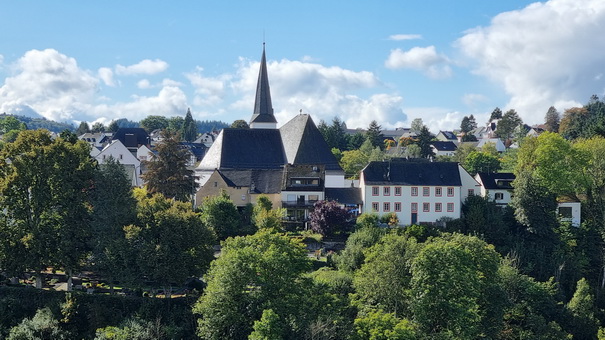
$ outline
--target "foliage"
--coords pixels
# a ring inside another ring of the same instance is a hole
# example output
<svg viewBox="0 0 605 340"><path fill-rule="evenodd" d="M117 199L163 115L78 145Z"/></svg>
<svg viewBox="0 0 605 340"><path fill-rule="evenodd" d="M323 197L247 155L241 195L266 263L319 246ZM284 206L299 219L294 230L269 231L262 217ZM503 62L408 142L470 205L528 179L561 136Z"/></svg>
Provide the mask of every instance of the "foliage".
<svg viewBox="0 0 605 340"><path fill-rule="evenodd" d="M420 132L424 126L424 124L422 120L422 118L415 118L411 123L410 131L417 133L421 133Z"/></svg>
<svg viewBox="0 0 605 340"><path fill-rule="evenodd" d="M461 122L460 129L460 131L466 135L467 134L476 128L477 128L477 124L473 115L471 113L470 117L464 116Z"/></svg>
<svg viewBox="0 0 605 340"><path fill-rule="evenodd" d="M196 124L193 119L190 109L188 109L180 131L181 131L181 135L183 140L188 142L192 142L196 139L197 135L197 128Z"/></svg>
<svg viewBox="0 0 605 340"><path fill-rule="evenodd" d="M595 315L594 297L591 291L591 289L586 279L583 278L578 281L576 290L572 298L567 305L567 307L573 319L573 331L574 339L594 339L598 331L599 322Z"/></svg>
<svg viewBox="0 0 605 340"><path fill-rule="evenodd" d="M141 177L145 181L146 186L150 193L160 193L169 198L173 198L182 201L189 201L196 190L195 177L193 171L187 168L188 152L186 149L180 147L177 134L167 129L162 132L163 139L156 147L157 154L152 161L144 161L145 166L149 169Z"/></svg>
<svg viewBox="0 0 605 340"><path fill-rule="evenodd" d="M406 319L401 320L395 317L394 313L385 313L381 311L373 311L375 312L370 312L366 315L355 319L355 334L353 339L364 340L414 340L419 338L412 323Z"/></svg>
<svg viewBox="0 0 605 340"><path fill-rule="evenodd" d="M168 121L166 117L157 115L150 115L145 118L139 122L140 127L144 128L144 129L149 133L155 130L162 130L167 128L168 126Z"/></svg>
<svg viewBox="0 0 605 340"><path fill-rule="evenodd" d="M500 108L498 107L496 107L492 112L490 116L489 121L491 122L494 120L503 118L502 112Z"/></svg>
<svg viewBox="0 0 605 340"><path fill-rule="evenodd" d="M368 164L369 160L369 156L362 151L358 149L357 150L345 151L342 153L342 157L339 163L345 172L347 178L351 178L355 179L359 178L359 175L362 169Z"/></svg>
<svg viewBox="0 0 605 340"><path fill-rule="evenodd" d="M506 112L498 122L496 132L499 137L503 139L508 139L512 137L513 133L517 127L523 123L521 119L515 110L511 109Z"/></svg>
<svg viewBox="0 0 605 340"><path fill-rule="evenodd" d="M230 126L230 128L241 129L248 129L250 128L248 124L245 120L241 120L235 120Z"/></svg>
<svg viewBox="0 0 605 340"><path fill-rule="evenodd" d="M473 151L465 158L463 165L466 170L473 176L479 172L490 173L497 172L500 168L500 161L498 157L486 152L480 151Z"/></svg>
<svg viewBox="0 0 605 340"><path fill-rule="evenodd" d="M53 315L49 308L44 308L37 311L35 315L32 319L25 319L18 325L12 328L6 340L28 340L33 339L52 340L70 339L69 333L68 333L61 329L59 322Z"/></svg>
<svg viewBox="0 0 605 340"><path fill-rule="evenodd" d="M384 234L385 230L375 226L367 226L358 229L355 233L351 234L347 240L345 248L342 252L334 257L334 261L339 269L351 272L361 267L365 259L364 251L368 248L377 243Z"/></svg>
<svg viewBox="0 0 605 340"><path fill-rule="evenodd" d="M143 188L136 191L137 205L137 223L124 228L131 258L136 258L138 277L145 276L165 287L174 284L182 284L188 278L201 276L214 258L214 251L212 247L215 243L215 235L209 227L203 224L199 214L192 211L190 205L186 203L168 199L160 194L155 194L149 197Z"/></svg>
<svg viewBox="0 0 605 340"><path fill-rule="evenodd" d="M83 121L82 121L76 130L76 134L79 136L81 136L83 134L91 132L90 128L87 122Z"/></svg>
<svg viewBox="0 0 605 340"><path fill-rule="evenodd" d="M254 321L262 318L263 311L271 309L289 326L284 331L284 337L292 337L296 334L300 334L308 321L305 315L306 310L304 302L308 285L302 275L310 268L310 261L302 244L293 239L263 230L255 234L243 237L230 238L223 242L221 256L213 262L209 271L205 277L208 286L194 307L194 313L199 314L198 327L198 336L207 339L242 339L252 332Z"/></svg>
<svg viewBox="0 0 605 340"><path fill-rule="evenodd" d="M366 139L366 140L370 141L371 144L373 148L378 147L380 148L383 147L383 143L384 137L381 132L382 129L380 125L374 120L370 123L365 135Z"/></svg>
<svg viewBox="0 0 605 340"><path fill-rule="evenodd" d="M97 329L96 333L95 340L148 340L161 339L166 337L166 335L161 324L157 322L141 320L138 318L132 318L123 322L120 327L113 326Z"/></svg>
<svg viewBox="0 0 605 340"><path fill-rule="evenodd" d="M525 171L518 174L514 182L514 195L511 201L511 205L515 210L515 216L518 222L527 227L529 232L544 236L552 233L552 229L557 225L555 210L557 206L555 196L549 192L547 188L541 185L535 177L530 173Z"/></svg>
<svg viewBox="0 0 605 340"><path fill-rule="evenodd" d="M253 340L276 340L283 339L283 327L280 320L279 316L271 309L267 309L263 311L261 319L254 322L253 328L253 332L249 335L248 339Z"/></svg>
<svg viewBox="0 0 605 340"><path fill-rule="evenodd" d="M325 236L331 235L337 232L344 230L349 222L350 214L346 209L338 204L338 202L332 201L319 201L314 204L314 208L309 215L311 227L313 231Z"/></svg>
<svg viewBox="0 0 605 340"><path fill-rule="evenodd" d="M333 117L331 125L327 125L324 121L321 121L318 128L324 138L324 139L330 148L336 148L342 151L349 150L348 144L349 140L348 136L346 133L347 128L346 124L337 117Z"/></svg>
<svg viewBox="0 0 605 340"><path fill-rule="evenodd" d="M426 126L423 126L420 131L418 137L418 145L420 148L420 157L425 158L434 157L434 152L433 152L430 144L433 139L432 135Z"/></svg>
<svg viewBox="0 0 605 340"><path fill-rule="evenodd" d="M548 110L545 116L545 129L550 132L557 132L559 131L560 119L560 115L559 113L554 106L551 106Z"/></svg>
<svg viewBox="0 0 605 340"><path fill-rule="evenodd" d="M240 224L239 214L236 207L225 191L221 191L220 196L206 197L199 208L201 211L201 219L205 225L213 229L219 239L224 239L228 237L238 235Z"/></svg>

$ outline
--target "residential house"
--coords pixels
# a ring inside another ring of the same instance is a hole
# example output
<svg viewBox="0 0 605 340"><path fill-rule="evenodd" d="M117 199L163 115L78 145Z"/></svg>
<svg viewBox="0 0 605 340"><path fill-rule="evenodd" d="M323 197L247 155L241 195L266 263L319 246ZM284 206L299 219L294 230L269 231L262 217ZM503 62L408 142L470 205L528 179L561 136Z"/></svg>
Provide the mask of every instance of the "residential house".
<svg viewBox="0 0 605 340"><path fill-rule="evenodd" d="M436 157L437 156L453 156L457 150L457 146L454 142L450 141L433 141L430 145L432 150Z"/></svg>
<svg viewBox="0 0 605 340"><path fill-rule="evenodd" d="M458 143L458 137L451 131L439 131L435 138L440 141Z"/></svg>
<svg viewBox="0 0 605 340"><path fill-rule="evenodd" d="M361 195L363 202L362 212L375 212L381 215L395 212L401 225L409 225L419 223L434 223L443 218L460 218L462 204L469 195L478 194L480 186L458 163L450 162L434 162L400 159L394 159L390 161L371 162L362 170L360 178Z"/></svg>
<svg viewBox="0 0 605 340"><path fill-rule="evenodd" d="M111 138L112 134L110 133L98 132L100 133L85 133L79 136L78 138L90 144L91 147L101 149L108 143Z"/></svg>
<svg viewBox="0 0 605 340"><path fill-rule="evenodd" d="M506 148L504 144L501 139L497 138L482 138L484 139L480 139L477 145L477 148L482 148L484 144L490 143L494 144L495 147L498 152L502 152L506 151Z"/></svg>
<svg viewBox="0 0 605 340"><path fill-rule="evenodd" d="M99 164L104 164L110 158L112 158L123 165L129 177L132 181L133 186L142 186L143 182L140 176L141 174L141 162L130 150L123 145L121 141L116 139L114 140L103 148L100 153L96 154L95 158Z"/></svg>
<svg viewBox="0 0 605 340"><path fill-rule="evenodd" d="M150 145L151 141L149 136L146 131L142 128L119 128L117 132L112 136L112 141L118 140L129 150L136 155L137 149L142 145Z"/></svg>

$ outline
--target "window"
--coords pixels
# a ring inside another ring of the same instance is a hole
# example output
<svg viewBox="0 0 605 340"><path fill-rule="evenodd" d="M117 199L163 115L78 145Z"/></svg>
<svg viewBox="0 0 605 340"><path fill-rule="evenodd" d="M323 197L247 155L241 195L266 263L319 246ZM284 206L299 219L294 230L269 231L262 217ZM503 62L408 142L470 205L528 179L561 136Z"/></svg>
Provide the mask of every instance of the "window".
<svg viewBox="0 0 605 340"><path fill-rule="evenodd" d="M384 204L383 202L383 211L385 212L389 212L390 210L390 204L389 202L385 202Z"/></svg>
<svg viewBox="0 0 605 340"><path fill-rule="evenodd" d="M468 189L468 196L474 196L474 189Z"/></svg>
<svg viewBox="0 0 605 340"><path fill-rule="evenodd" d="M395 202L394 205L394 209L396 212L400 212L401 210L401 203L399 202Z"/></svg>
<svg viewBox="0 0 605 340"><path fill-rule="evenodd" d="M411 196L418 196L418 187L411 187Z"/></svg>
<svg viewBox="0 0 605 340"><path fill-rule="evenodd" d="M411 210L414 214L415 213L418 211L418 203L411 203Z"/></svg>
<svg viewBox="0 0 605 340"><path fill-rule="evenodd" d="M435 196L439 197L442 196L442 188L440 187L435 187Z"/></svg>
<svg viewBox="0 0 605 340"><path fill-rule="evenodd" d="M503 200L504 198L504 194L499 192L497 193L495 193L495 200Z"/></svg>
<svg viewBox="0 0 605 340"><path fill-rule="evenodd" d="M423 196L429 196L430 194L430 188L428 187L423 187Z"/></svg>
<svg viewBox="0 0 605 340"><path fill-rule="evenodd" d="M123 159L123 155L121 154L119 154L119 159L122 160Z"/></svg>
<svg viewBox="0 0 605 340"><path fill-rule="evenodd" d="M218 186L218 182L214 182L214 187L217 187Z"/></svg>
<svg viewBox="0 0 605 340"><path fill-rule="evenodd" d="M423 212L430 212L430 203L423 203Z"/></svg>
<svg viewBox="0 0 605 340"><path fill-rule="evenodd" d="M374 212L378 212L379 208L379 203L375 202L373 202L372 205L372 211Z"/></svg>
<svg viewBox="0 0 605 340"><path fill-rule="evenodd" d="M246 195L245 194L241 195L242 202L243 201L247 200L246 199Z"/></svg>
<svg viewBox="0 0 605 340"><path fill-rule="evenodd" d="M395 187L395 195L397 196L401 196L401 187Z"/></svg>
<svg viewBox="0 0 605 340"><path fill-rule="evenodd" d="M310 202L314 202L319 200L319 196L317 195L310 195L309 194L308 199Z"/></svg>
<svg viewBox="0 0 605 340"><path fill-rule="evenodd" d="M563 218L573 218L572 207L559 207L558 212L560 217Z"/></svg>
<svg viewBox="0 0 605 340"><path fill-rule="evenodd" d="M453 197L454 195L454 188L452 187L448 187L447 190L447 196L449 197Z"/></svg>
<svg viewBox="0 0 605 340"><path fill-rule="evenodd" d="M383 195L386 196L390 196L390 187L386 186L383 189Z"/></svg>
<svg viewBox="0 0 605 340"><path fill-rule="evenodd" d="M374 196L378 196L379 194L379 187L372 187L372 195Z"/></svg>
<svg viewBox="0 0 605 340"><path fill-rule="evenodd" d="M437 212L441 212L442 210L442 203L435 203L435 211Z"/></svg>
<svg viewBox="0 0 605 340"><path fill-rule="evenodd" d="M454 210L454 203L447 203L447 211L449 212L453 212Z"/></svg>

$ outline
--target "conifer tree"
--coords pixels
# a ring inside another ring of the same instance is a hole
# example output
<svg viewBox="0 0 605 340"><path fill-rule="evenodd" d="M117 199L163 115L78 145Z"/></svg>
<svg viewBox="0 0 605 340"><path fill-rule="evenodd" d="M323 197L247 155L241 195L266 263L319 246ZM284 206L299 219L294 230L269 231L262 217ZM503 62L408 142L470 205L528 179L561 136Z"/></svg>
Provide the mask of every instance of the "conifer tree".
<svg viewBox="0 0 605 340"><path fill-rule="evenodd" d="M192 142L196 139L197 135L197 127L195 122L193 119L190 109L188 109L185 118L183 122L182 129L181 131L183 140L187 141L188 142Z"/></svg>

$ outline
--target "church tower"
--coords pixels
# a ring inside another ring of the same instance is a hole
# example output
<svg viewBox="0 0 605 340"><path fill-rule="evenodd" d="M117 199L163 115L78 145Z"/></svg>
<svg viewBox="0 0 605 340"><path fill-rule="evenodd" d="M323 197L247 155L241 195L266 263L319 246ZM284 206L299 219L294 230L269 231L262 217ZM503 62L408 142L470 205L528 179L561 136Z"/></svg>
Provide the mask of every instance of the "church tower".
<svg viewBox="0 0 605 340"><path fill-rule="evenodd" d="M263 49L260 67L255 100L254 111L249 124L250 128L255 129L276 129L277 122L273 114L273 109L271 99L267 70L265 51L265 45L263 42Z"/></svg>

